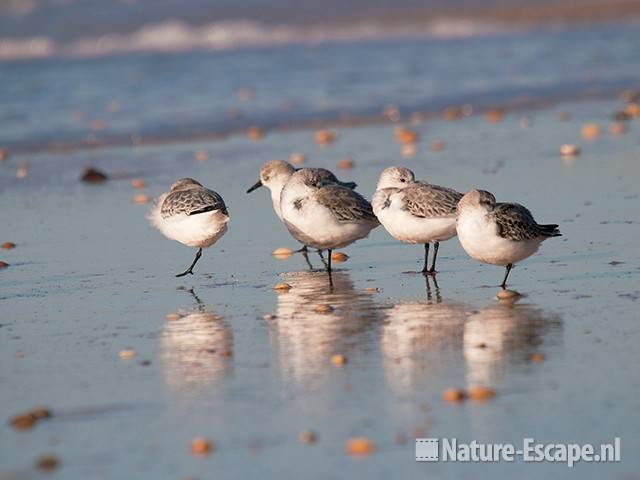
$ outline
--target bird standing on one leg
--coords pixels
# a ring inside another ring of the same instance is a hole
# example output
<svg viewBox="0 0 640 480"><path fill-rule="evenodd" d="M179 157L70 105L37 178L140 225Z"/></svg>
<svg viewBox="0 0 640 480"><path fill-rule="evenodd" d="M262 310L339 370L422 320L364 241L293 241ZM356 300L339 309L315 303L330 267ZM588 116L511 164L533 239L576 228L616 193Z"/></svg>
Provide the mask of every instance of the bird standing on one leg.
<svg viewBox="0 0 640 480"><path fill-rule="evenodd" d="M436 260L440 242L456 236L456 208L462 194L452 189L415 180L414 172L404 167L390 167L381 172L372 202L374 213L385 228L393 237L405 243L424 244L425 252L423 274L436 275ZM428 267L429 244L434 243L434 252L431 267Z"/></svg>
<svg viewBox="0 0 640 480"><path fill-rule="evenodd" d="M561 236L557 224L538 224L529 210L520 204L512 203L497 203L494 195L486 191L474 189L468 192L459 202L457 212L457 227L458 237L463 248L471 257L485 263L502 266L506 268L501 288L506 289L507 279L514 264L529 257L537 251L541 243L548 238Z"/></svg>
<svg viewBox="0 0 640 480"><path fill-rule="evenodd" d="M166 237L188 246L199 248L191 265L183 272L175 276L180 277L193 273L193 269L202 255L202 249L213 245L227 230L229 216L225 203L219 194L202 186L199 182L190 178L183 178L173 184L169 192L162 194L157 200L147 216L151 223Z"/></svg>

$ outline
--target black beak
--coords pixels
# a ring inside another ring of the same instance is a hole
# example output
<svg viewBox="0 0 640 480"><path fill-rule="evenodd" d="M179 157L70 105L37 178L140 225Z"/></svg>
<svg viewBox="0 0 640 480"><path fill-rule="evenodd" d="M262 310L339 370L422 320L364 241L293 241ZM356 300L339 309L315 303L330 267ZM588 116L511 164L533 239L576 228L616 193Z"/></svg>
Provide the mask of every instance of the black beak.
<svg viewBox="0 0 640 480"><path fill-rule="evenodd" d="M255 184L248 189L246 193L250 193L259 188L263 185L260 179Z"/></svg>

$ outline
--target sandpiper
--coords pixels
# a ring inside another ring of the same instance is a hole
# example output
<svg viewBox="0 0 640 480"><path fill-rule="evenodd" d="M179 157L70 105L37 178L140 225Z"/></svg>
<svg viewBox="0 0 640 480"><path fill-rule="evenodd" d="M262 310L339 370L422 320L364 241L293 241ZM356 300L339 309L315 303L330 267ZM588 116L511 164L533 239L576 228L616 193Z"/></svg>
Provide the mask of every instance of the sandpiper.
<svg viewBox="0 0 640 480"><path fill-rule="evenodd" d="M188 178L183 178L174 183L168 192L161 195L157 200L147 216L150 222L166 237L191 247L198 247L195 259L188 269L175 276L180 277L193 273L193 268L202 255L202 249L212 245L223 236L227 229L229 215L222 197L217 193L204 187L194 179Z"/></svg>
<svg viewBox="0 0 640 480"><path fill-rule="evenodd" d="M456 236L456 206L463 194L452 189L416 180L413 172L405 167L388 167L381 173L372 202L374 213L385 228L393 237L405 243L424 244L425 254L422 273L435 275L436 259L440 242ZM431 267L428 267L429 244L434 243L434 252Z"/></svg>
<svg viewBox="0 0 640 480"><path fill-rule="evenodd" d="M344 247L360 239L367 237L370 231L379 225L369 202L359 194L351 189L335 183L328 183L317 170L303 169L294 173L283 189L281 195L281 210L283 221L294 238L305 245L321 250L328 250L327 272L331 273L331 254L333 249Z"/></svg>
<svg viewBox="0 0 640 480"><path fill-rule="evenodd" d="M529 210L520 204L512 203L497 203L494 195L487 191L472 189L459 202L457 210L457 231L460 242L465 251L473 258L482 262L507 267L501 287L505 290L508 276L514 264L529 257L537 251L541 243L548 238L562 236L556 224L538 224Z"/></svg>
<svg viewBox="0 0 640 480"><path fill-rule="evenodd" d="M280 199L282 190L293 174L300 169L297 169L287 162L282 160L272 160L265 163L260 170L260 179L246 191L250 193L264 185L270 190L274 210L279 219L283 220L280 203ZM306 170L314 170L324 183L335 183L351 189L356 188L356 183L352 182L341 182L337 178L331 171L323 168L310 168ZM298 251L302 253L310 268L312 268L307 255L308 250L306 245L302 245L304 246ZM324 262L321 250L317 251Z"/></svg>

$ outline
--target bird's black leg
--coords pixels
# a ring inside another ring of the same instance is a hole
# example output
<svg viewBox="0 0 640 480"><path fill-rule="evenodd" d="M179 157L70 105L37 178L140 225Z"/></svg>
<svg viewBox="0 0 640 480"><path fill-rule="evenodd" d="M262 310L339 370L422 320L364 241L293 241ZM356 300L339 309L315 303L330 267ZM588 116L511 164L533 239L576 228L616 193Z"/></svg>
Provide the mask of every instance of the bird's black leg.
<svg viewBox="0 0 640 480"><path fill-rule="evenodd" d="M325 268L327 268L327 263L323 255L322 250L318 249L317 252L320 257Z"/></svg>
<svg viewBox="0 0 640 480"><path fill-rule="evenodd" d="M331 273L332 269L331 265L332 263L332 250L330 249L328 249L328 257L327 266L326 268L327 272Z"/></svg>
<svg viewBox="0 0 640 480"><path fill-rule="evenodd" d="M303 256L310 270L313 270L313 266L310 261L308 257L308 248L306 245L302 245L304 246L297 250L293 253L301 253Z"/></svg>
<svg viewBox="0 0 640 480"><path fill-rule="evenodd" d="M437 273L435 269L436 261L437 256L439 247L439 242L435 240L434 245L434 254L432 260L432 264L430 269L428 273L432 275L434 275Z"/></svg>
<svg viewBox="0 0 640 480"><path fill-rule="evenodd" d="M428 268L428 261L429 247L429 243L426 243L424 244L425 250L424 265L422 271L423 274L425 274L429 273Z"/></svg>
<svg viewBox="0 0 640 480"><path fill-rule="evenodd" d="M506 289L506 285L507 279L511 270L513 266L513 264L507 264L506 266L506 270L505 275L503 281L501 285L502 289Z"/></svg>
<svg viewBox="0 0 640 480"><path fill-rule="evenodd" d="M178 277L182 277L188 274L192 274L193 276L193 272L192 270L202 255L202 248L199 248L197 253L193 262L188 269L183 272L174 276Z"/></svg>

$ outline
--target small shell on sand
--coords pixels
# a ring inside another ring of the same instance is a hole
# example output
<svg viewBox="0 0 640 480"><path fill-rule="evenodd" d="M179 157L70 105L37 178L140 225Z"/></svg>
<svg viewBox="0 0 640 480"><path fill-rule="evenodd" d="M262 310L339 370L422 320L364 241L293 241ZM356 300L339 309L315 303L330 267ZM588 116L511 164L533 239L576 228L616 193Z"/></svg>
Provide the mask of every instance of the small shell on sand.
<svg viewBox="0 0 640 480"><path fill-rule="evenodd" d="M182 317L179 313L175 312L170 312L165 316L166 320L171 321L176 321L181 319Z"/></svg>
<svg viewBox="0 0 640 480"><path fill-rule="evenodd" d="M3 261L0 261L0 269L8 268L9 264Z"/></svg>
<svg viewBox="0 0 640 480"><path fill-rule="evenodd" d="M610 133L614 135L621 135L627 132L627 127L624 122L622 122L616 121L618 122L613 122L610 127Z"/></svg>
<svg viewBox="0 0 640 480"><path fill-rule="evenodd" d="M513 290L506 289L502 289L497 293L496 297L499 299L513 299L521 296L522 295L518 292Z"/></svg>
<svg viewBox="0 0 640 480"><path fill-rule="evenodd" d="M134 358L136 354L135 350L129 349L123 349L118 354L121 359L129 359Z"/></svg>
<svg viewBox="0 0 640 480"><path fill-rule="evenodd" d="M380 291L381 290L377 287L366 287L364 290L365 292L370 293L376 293Z"/></svg>
<svg viewBox="0 0 640 480"><path fill-rule="evenodd" d="M333 131L324 129L316 131L314 137L316 142L320 145L327 145L333 143L336 139L336 135Z"/></svg>
<svg viewBox="0 0 640 480"><path fill-rule="evenodd" d="M498 108L493 108L486 111L484 116L485 120L492 123L496 123L501 122L503 118L505 113L504 109Z"/></svg>
<svg viewBox="0 0 640 480"><path fill-rule="evenodd" d="M354 456L367 456L373 453L375 448L373 442L369 438L365 437L353 437L347 441L345 449L348 454Z"/></svg>
<svg viewBox="0 0 640 480"><path fill-rule="evenodd" d="M212 453L214 448L214 445L212 441L206 438L202 437L195 437L190 443L189 449L192 454L201 456L208 455Z"/></svg>
<svg viewBox="0 0 640 480"><path fill-rule="evenodd" d="M10 250L16 247L15 243L10 242L6 242L1 245L1 248L8 250Z"/></svg>
<svg viewBox="0 0 640 480"><path fill-rule="evenodd" d="M442 151L445 147L445 142L439 139L433 139L429 144L429 148L433 151Z"/></svg>
<svg viewBox="0 0 640 480"><path fill-rule="evenodd" d="M6 148L0 148L0 161L4 161L8 158L10 154L8 149Z"/></svg>
<svg viewBox="0 0 640 480"><path fill-rule="evenodd" d="M299 442L303 444L315 444L317 441L317 435L314 431L310 430L305 430L300 433L298 437Z"/></svg>
<svg viewBox="0 0 640 480"><path fill-rule="evenodd" d="M21 162L18 166L16 170L16 178L23 179L21 178L26 178L28 175L28 166L27 162Z"/></svg>
<svg viewBox="0 0 640 480"><path fill-rule="evenodd" d="M345 262L349 259L348 255L342 252L333 252L331 256L332 261L340 263Z"/></svg>
<svg viewBox="0 0 640 480"><path fill-rule="evenodd" d="M279 292L287 292L293 287L289 284L285 283L279 283L274 286L274 290L278 291Z"/></svg>
<svg viewBox="0 0 640 480"><path fill-rule="evenodd" d="M264 135L264 132L260 127L254 126L248 128L247 132L247 136L252 140L258 140L262 139Z"/></svg>
<svg viewBox="0 0 640 480"><path fill-rule="evenodd" d="M458 403L462 401L466 398L466 394L463 390L455 388L448 388L443 392L442 397L443 400L448 403Z"/></svg>
<svg viewBox="0 0 640 480"><path fill-rule="evenodd" d="M640 117L640 104L636 103L628 103L625 107L625 112L629 114L632 117L636 118Z"/></svg>
<svg viewBox="0 0 640 480"><path fill-rule="evenodd" d="M404 157L410 158L415 156L417 152L417 148L416 144L406 144L408 145L403 145L402 148L401 152Z"/></svg>
<svg viewBox="0 0 640 480"><path fill-rule="evenodd" d="M295 152L290 155L290 162L295 165L299 165L304 163L306 159L306 157L303 153L299 152Z"/></svg>
<svg viewBox="0 0 640 480"><path fill-rule="evenodd" d="M580 154L581 150L577 145L571 144L563 144L560 148L560 154L563 156L576 156Z"/></svg>
<svg viewBox="0 0 640 480"><path fill-rule="evenodd" d="M593 139L597 138L600 134L601 130L600 126L594 123L587 123L582 126L581 130L581 134L583 138L588 139Z"/></svg>
<svg viewBox="0 0 640 480"><path fill-rule="evenodd" d="M266 321L272 321L276 319L277 317L276 315L272 314L266 314L262 316L262 319Z"/></svg>
<svg viewBox="0 0 640 480"><path fill-rule="evenodd" d="M345 365L347 361L346 357L342 354L333 354L330 359L331 363L335 366L343 366Z"/></svg>
<svg viewBox="0 0 640 480"><path fill-rule="evenodd" d="M495 392L489 388L477 386L473 386L475 387L470 387L467 391L467 395L469 399L476 401L485 401L495 397Z"/></svg>
<svg viewBox="0 0 640 480"><path fill-rule="evenodd" d="M350 169L354 168L354 162L352 158L344 158L338 162L337 167L340 169Z"/></svg>
<svg viewBox="0 0 640 480"><path fill-rule="evenodd" d="M313 310L317 313L330 313L334 311L334 309L332 306L324 304L318 304Z"/></svg>
<svg viewBox="0 0 640 480"><path fill-rule="evenodd" d="M143 193L139 194L138 194L133 197L133 202L137 204L145 204L149 203L150 199L150 197L146 194L141 194Z"/></svg>
<svg viewBox="0 0 640 480"><path fill-rule="evenodd" d="M411 129L404 127L397 127L394 131L394 136L398 142L404 145L413 144L417 143L420 139L419 134L415 131Z"/></svg>
<svg viewBox="0 0 640 480"><path fill-rule="evenodd" d="M131 181L131 184L134 189L142 189L146 187L146 182L145 180L140 178L136 178Z"/></svg>
<svg viewBox="0 0 640 480"><path fill-rule="evenodd" d="M195 152L195 158L196 160L201 162L206 161L209 157L207 151L200 149Z"/></svg>
<svg viewBox="0 0 640 480"><path fill-rule="evenodd" d="M101 183L109 179L108 178L107 174L92 167L88 167L83 173L80 178L82 182L93 183Z"/></svg>
<svg viewBox="0 0 640 480"><path fill-rule="evenodd" d="M531 361L534 363L539 363L543 362L545 358L543 354L539 353L535 353L531 355Z"/></svg>
<svg viewBox="0 0 640 480"><path fill-rule="evenodd" d="M463 117L463 112L461 108L452 106L450 107L444 108L446 109L442 112L444 119L448 121L454 121L458 120Z"/></svg>
<svg viewBox="0 0 640 480"><path fill-rule="evenodd" d="M45 471L53 471L58 467L60 462L56 456L51 454L47 454L49 455L44 455L37 458L35 462L35 466L38 470Z"/></svg>
<svg viewBox="0 0 640 480"><path fill-rule="evenodd" d="M272 253L273 256L278 259L286 259L292 256L294 252L293 251L292 249L285 247L280 247L275 249Z"/></svg>
<svg viewBox="0 0 640 480"><path fill-rule="evenodd" d="M10 419L9 423L15 430L27 430L33 427L40 420L52 417L52 415L50 410L44 407L38 407L15 416Z"/></svg>

